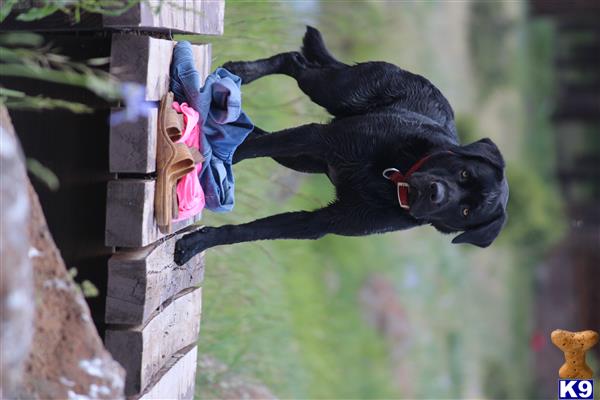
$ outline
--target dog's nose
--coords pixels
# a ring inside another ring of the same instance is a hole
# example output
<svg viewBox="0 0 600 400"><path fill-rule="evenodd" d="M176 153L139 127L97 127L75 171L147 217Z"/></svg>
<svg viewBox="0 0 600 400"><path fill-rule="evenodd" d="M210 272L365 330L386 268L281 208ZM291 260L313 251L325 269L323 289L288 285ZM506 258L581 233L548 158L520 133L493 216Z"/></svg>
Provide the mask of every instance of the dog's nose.
<svg viewBox="0 0 600 400"><path fill-rule="evenodd" d="M445 186L438 182L434 182L430 184L430 199L433 203L438 204L442 202L445 198Z"/></svg>

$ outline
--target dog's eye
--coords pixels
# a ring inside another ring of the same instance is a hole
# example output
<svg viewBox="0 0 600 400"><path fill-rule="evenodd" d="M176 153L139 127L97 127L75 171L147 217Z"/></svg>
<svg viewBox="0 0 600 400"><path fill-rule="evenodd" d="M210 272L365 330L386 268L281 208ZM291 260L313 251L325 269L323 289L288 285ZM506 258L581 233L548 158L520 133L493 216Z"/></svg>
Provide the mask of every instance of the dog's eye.
<svg viewBox="0 0 600 400"><path fill-rule="evenodd" d="M461 173L461 178L465 180L469 178L470 175L468 171L466 170L462 170Z"/></svg>
<svg viewBox="0 0 600 400"><path fill-rule="evenodd" d="M467 217L469 213L469 208L465 207L462 209L462 213L464 217Z"/></svg>

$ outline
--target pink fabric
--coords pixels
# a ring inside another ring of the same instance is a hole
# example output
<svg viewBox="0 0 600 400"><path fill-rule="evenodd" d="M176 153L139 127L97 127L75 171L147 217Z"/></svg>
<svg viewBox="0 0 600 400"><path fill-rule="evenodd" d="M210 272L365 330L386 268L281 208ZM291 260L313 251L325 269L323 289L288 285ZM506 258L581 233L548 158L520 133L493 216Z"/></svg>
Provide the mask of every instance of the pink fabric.
<svg viewBox="0 0 600 400"><path fill-rule="evenodd" d="M204 193L200 184L198 175L202 168L202 163L196 165L195 170L190 172L179 180L177 186L177 191L179 215L174 221L186 219L196 215L201 212L205 205ZM173 109L180 113L183 113L184 127L184 132L178 143L183 142L188 146L199 149L200 132L199 117L199 113L185 103L173 102Z"/></svg>

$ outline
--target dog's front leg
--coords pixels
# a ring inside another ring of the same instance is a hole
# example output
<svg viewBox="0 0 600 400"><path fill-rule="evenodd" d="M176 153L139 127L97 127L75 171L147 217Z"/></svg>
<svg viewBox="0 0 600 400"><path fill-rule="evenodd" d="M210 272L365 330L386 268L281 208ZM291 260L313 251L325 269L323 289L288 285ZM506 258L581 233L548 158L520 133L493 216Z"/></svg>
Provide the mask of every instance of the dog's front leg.
<svg viewBox="0 0 600 400"><path fill-rule="evenodd" d="M204 227L195 232L189 234L177 241L175 249L175 261L178 265L182 265L198 253L204 250L215 246L261 240L284 239L317 239L332 231L335 221L335 204L315 211L306 211L290 212L271 216L240 225L226 225L219 227Z"/></svg>

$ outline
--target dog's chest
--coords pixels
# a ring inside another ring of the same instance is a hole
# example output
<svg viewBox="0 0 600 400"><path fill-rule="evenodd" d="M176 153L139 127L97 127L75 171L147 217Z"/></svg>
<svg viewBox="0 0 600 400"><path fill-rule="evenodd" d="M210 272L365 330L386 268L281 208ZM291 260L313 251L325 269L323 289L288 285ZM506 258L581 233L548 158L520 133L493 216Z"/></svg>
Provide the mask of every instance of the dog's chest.
<svg viewBox="0 0 600 400"><path fill-rule="evenodd" d="M338 165L328 165L327 175L336 189L337 198L345 200L352 200L353 203L361 203L379 207L394 206L397 202L394 186L380 174L375 173L371 166L358 163Z"/></svg>

